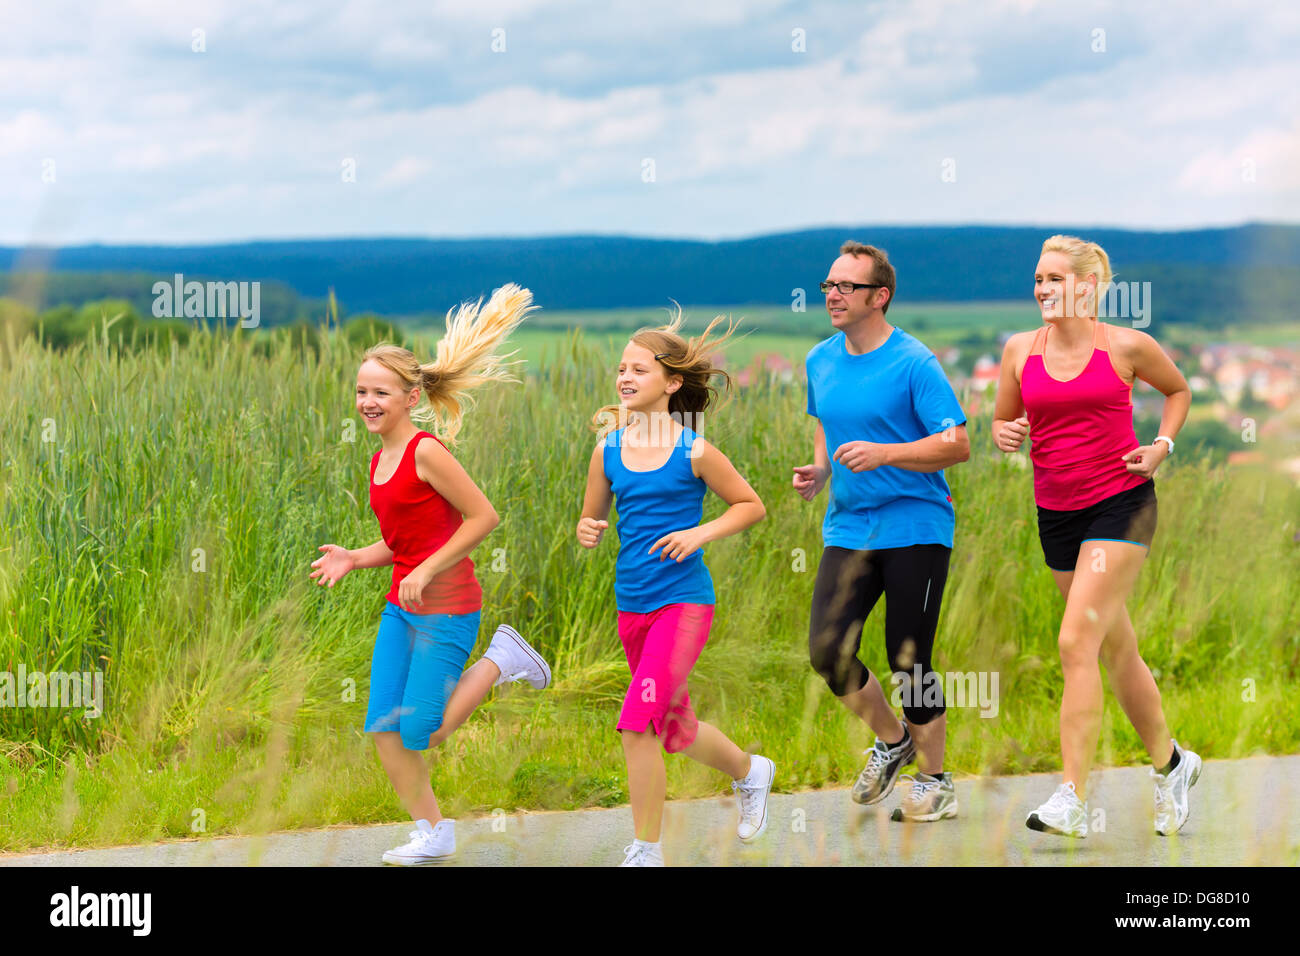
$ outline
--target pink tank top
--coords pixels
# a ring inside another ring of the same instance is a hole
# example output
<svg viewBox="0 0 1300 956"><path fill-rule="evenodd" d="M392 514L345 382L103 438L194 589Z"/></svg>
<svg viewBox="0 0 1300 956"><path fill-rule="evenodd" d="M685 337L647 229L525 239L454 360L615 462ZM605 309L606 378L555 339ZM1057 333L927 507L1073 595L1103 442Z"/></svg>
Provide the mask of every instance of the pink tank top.
<svg viewBox="0 0 1300 956"><path fill-rule="evenodd" d="M1094 330L1093 351L1083 371L1067 382L1053 378L1046 370L1043 357L1048 327L1037 333L1021 374L1022 399L1029 422L1036 505L1053 510L1079 510L1149 480L1129 472L1121 456L1139 447L1133 425L1132 386L1122 380L1110 362L1108 334L1105 348L1097 348L1098 329Z"/></svg>

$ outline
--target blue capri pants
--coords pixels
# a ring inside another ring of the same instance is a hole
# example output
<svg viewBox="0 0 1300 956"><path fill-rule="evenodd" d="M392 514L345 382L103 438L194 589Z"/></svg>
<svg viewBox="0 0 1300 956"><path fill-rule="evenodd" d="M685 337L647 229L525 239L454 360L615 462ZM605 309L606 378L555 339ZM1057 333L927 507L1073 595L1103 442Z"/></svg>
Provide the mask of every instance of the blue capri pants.
<svg viewBox="0 0 1300 956"><path fill-rule="evenodd" d="M481 613L417 615L406 611L390 601L383 611L372 657L369 697L364 732L399 732L404 748L420 752L429 749L429 738L441 725L446 704L463 671L477 639Z"/></svg>

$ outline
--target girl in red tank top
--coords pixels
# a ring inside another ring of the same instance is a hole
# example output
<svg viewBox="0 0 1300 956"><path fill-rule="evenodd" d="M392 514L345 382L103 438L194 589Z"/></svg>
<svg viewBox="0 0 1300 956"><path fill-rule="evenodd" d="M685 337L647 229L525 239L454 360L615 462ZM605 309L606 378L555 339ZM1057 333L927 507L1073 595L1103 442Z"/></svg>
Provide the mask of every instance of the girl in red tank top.
<svg viewBox="0 0 1300 956"><path fill-rule="evenodd" d="M530 292L510 284L496 291L485 308L465 305L447 319L447 332L432 363L422 365L409 350L388 344L368 349L357 375L356 406L367 428L383 445L370 463L370 503L380 525L381 539L365 548L349 550L328 543L310 576L331 587L354 568L394 566L372 658L365 731L371 733L389 779L416 825L409 842L384 854L383 861L401 866L447 860L455 851L454 821L442 819L421 752L446 740L497 684L525 680L538 689L549 685L551 674L545 660L511 627L501 624L480 660L464 669L477 640L482 594L469 555L499 522L492 505L436 435L419 429L411 419L430 420L451 445L460 429L464 397L471 388L489 381L513 381L495 350L532 309ZM419 409L423 397L430 408Z"/></svg>
<svg viewBox="0 0 1300 956"><path fill-rule="evenodd" d="M426 439L447 447L428 431L417 431L405 444L396 468L386 480L379 482L374 479L383 451L375 453L370 466L370 504L379 522L384 543L393 554L392 585L387 596L388 601L401 605L401 584L427 559L441 549L464 524L462 514L417 473L416 460L417 447ZM420 590L421 604L409 610L418 614L462 614L480 610L482 593L469 557L465 556L451 566L435 575ZM413 578L412 591L422 578L417 576Z"/></svg>
<svg viewBox="0 0 1300 956"><path fill-rule="evenodd" d="M1045 328L1011 337L1004 351L992 431L999 450L1013 454L1029 436L1040 537L1045 557L1066 604L1057 640L1065 680L1059 721L1064 780L1050 799L1028 815L1026 825L1032 830L1086 838L1091 821L1085 800L1088 778L1098 741L1104 700L1099 665L1104 662L1114 691L1152 759L1155 797L1155 831L1164 836L1179 830L1188 817L1188 792L1201 772L1200 756L1178 746L1169 733L1154 677L1138 652L1136 634L1126 606L1154 533L1157 506L1152 475L1172 448L1190 405L1190 390L1178 369L1149 335L1131 328L1103 326L1098 317L1100 297L1111 280L1110 260L1098 245L1068 236L1053 236L1044 242L1035 276L1035 291ZM1139 377L1166 395L1160 433L1151 444L1140 447L1132 423L1131 387Z"/></svg>

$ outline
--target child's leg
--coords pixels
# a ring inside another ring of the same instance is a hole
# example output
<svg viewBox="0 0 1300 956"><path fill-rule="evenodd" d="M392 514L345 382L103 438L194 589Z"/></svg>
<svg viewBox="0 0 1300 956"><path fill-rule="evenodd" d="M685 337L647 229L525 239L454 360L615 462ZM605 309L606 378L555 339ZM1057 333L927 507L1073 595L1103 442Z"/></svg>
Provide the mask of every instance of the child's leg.
<svg viewBox="0 0 1300 956"><path fill-rule="evenodd" d="M415 636L404 612L390 602L382 614L372 656L368 705L364 730L371 734L384 769L397 795L413 819L428 819L432 825L441 818L429 784L428 773L421 752L404 747L399 730L403 714L403 700L409 677Z"/></svg>
<svg viewBox="0 0 1300 956"><path fill-rule="evenodd" d="M471 614L414 616L418 633L413 647L410 670L403 700L402 736L409 750L424 750L434 745L433 737L442 729L445 714L465 677L463 668L477 638L481 612ZM481 700L485 692L473 695L486 671L481 668L467 686L458 703L458 727ZM485 670L497 670L490 662ZM453 727L443 734L441 740L449 735Z"/></svg>
<svg viewBox="0 0 1300 956"><path fill-rule="evenodd" d="M499 626L490 643L478 661L461 676L450 696L443 714L442 724L431 736L429 746L436 746L449 737L469 716L497 683L525 681L535 688L542 689L550 684L552 677L549 667L541 656L512 628L504 624Z"/></svg>
<svg viewBox="0 0 1300 956"><path fill-rule="evenodd" d="M734 779L739 780L745 778L749 773L751 761L750 755L743 751L717 728L705 722L698 722L696 735L694 741L680 752L696 761L728 774Z"/></svg>
<svg viewBox="0 0 1300 956"><path fill-rule="evenodd" d="M664 805L666 798L666 772L659 739L651 728L643 732L622 730L623 746L628 769L629 795L633 817L635 838L655 844L660 841Z"/></svg>
<svg viewBox="0 0 1300 956"><path fill-rule="evenodd" d="M429 737L429 747L435 747L447 739L469 717L490 691L501 673L499 667L488 658L480 658L459 679L447 703L440 727Z"/></svg>
<svg viewBox="0 0 1300 956"><path fill-rule="evenodd" d="M406 749L398 732L379 732L372 735L384 769L396 793L413 820L425 819L434 826L442 819L438 805L430 784L428 770L422 752Z"/></svg>
<svg viewBox="0 0 1300 956"><path fill-rule="evenodd" d="M703 764L726 773L734 779L747 777L750 767L750 757L714 726L697 720L690 703L687 680L707 641L715 607L708 605L674 605L663 609L663 616L650 628L638 671L658 673L660 684L669 691L669 703L663 724L662 742L666 753L680 752Z"/></svg>

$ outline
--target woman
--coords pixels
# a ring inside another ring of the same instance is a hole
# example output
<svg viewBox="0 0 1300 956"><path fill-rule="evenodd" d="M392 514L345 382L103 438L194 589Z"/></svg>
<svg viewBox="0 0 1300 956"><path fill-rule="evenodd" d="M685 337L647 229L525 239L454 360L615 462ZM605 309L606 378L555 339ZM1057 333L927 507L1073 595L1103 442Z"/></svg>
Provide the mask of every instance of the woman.
<svg viewBox="0 0 1300 956"><path fill-rule="evenodd" d="M1157 511L1153 474L1171 451L1190 406L1190 392L1182 375L1152 337L1135 329L1105 325L1097 319L1097 305L1112 277L1108 256L1097 244L1058 234L1044 242L1034 278L1044 327L1012 336L1004 350L993 425L996 445L1006 454L1017 451L1027 434L1033 436L1031 453L1040 538L1046 561L1066 602L1058 639L1065 683L1059 722L1064 780L1050 799L1026 818L1030 829L1077 837L1087 835L1086 784L1099 736L1103 697L1098 661L1105 665L1118 700L1145 745L1154 767L1156 833L1174 834L1188 817L1188 791L1200 775L1201 759L1171 739L1155 681L1139 653L1134 629L1125 606L1153 538ZM1139 446L1132 423L1131 388L1139 378L1165 394L1160 433L1149 445Z"/></svg>

